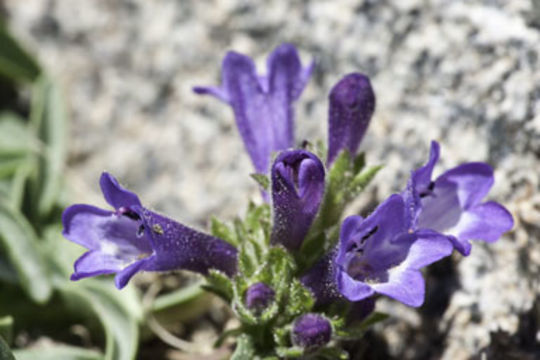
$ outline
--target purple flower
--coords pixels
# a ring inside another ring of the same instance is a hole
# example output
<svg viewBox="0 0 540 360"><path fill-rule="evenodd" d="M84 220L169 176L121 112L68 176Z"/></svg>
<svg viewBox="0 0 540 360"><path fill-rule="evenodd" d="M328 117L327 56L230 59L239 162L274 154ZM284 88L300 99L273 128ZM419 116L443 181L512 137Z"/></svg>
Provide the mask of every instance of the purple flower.
<svg viewBox="0 0 540 360"><path fill-rule="evenodd" d="M334 86L329 95L329 122L328 151L327 164L331 164L340 151L346 149L353 155L355 155L368 126L375 109L375 95L368 77L359 73L353 73L345 76Z"/></svg>
<svg viewBox="0 0 540 360"><path fill-rule="evenodd" d="M323 196L325 184L325 175L323 163L313 154L304 150L289 150L282 152L276 159L271 170L273 214L273 227L270 240L274 244L281 244L290 250L298 250L302 243L316 215Z"/></svg>
<svg viewBox="0 0 540 360"><path fill-rule="evenodd" d="M245 297L245 301L247 308L252 310L256 312L261 312L274 300L275 294L274 290L267 285L261 282L259 282L252 285L246 290Z"/></svg>
<svg viewBox="0 0 540 360"><path fill-rule="evenodd" d="M232 107L238 128L255 168L258 173L267 173L272 152L277 152L294 146L294 126L293 122L294 112L292 103L299 98L309 78L313 68L313 63L303 68L294 45L282 44L271 53L267 60L267 75L257 75L255 65L249 57L235 52L228 52L223 61L222 68L222 85L218 87L194 87L194 91L199 94L210 94L228 104Z"/></svg>
<svg viewBox="0 0 540 360"><path fill-rule="evenodd" d="M359 216L351 216L345 219L341 227L340 242L336 253L330 256L331 261L322 262L318 264L302 278L302 282L313 292L316 298L331 299L339 294L353 302L365 299L376 293L383 294L410 306L419 306L423 303L425 290L424 283L420 269L452 253L452 245L445 237L431 230L412 231L411 217L403 197L399 195L393 195L386 199L366 220ZM318 272L319 280L315 279L311 272ZM321 284L330 285L325 288Z"/></svg>
<svg viewBox="0 0 540 360"><path fill-rule="evenodd" d="M194 230L163 216L148 210L142 206L138 196L120 186L114 177L107 173L103 173L100 180L100 185L106 201L116 210L112 211L104 210L90 205L80 204L71 206L64 211L62 218L64 228L63 235L69 240L83 246L89 250L75 262L72 280L104 274L116 273L115 281L118 288L123 288L134 274L140 271L167 271L179 269L189 270L205 274L212 268L222 271L230 276L235 273L237 249L222 240Z"/></svg>
<svg viewBox="0 0 540 360"><path fill-rule="evenodd" d="M294 345L310 350L314 350L323 346L330 341L332 333L332 328L330 322L324 317L320 315L312 313L308 313L296 319L293 325L291 340Z"/></svg>
<svg viewBox="0 0 540 360"><path fill-rule="evenodd" d="M429 161L422 167L413 172L409 183L408 196L415 209L416 228L430 229L445 234L459 252L464 255L469 255L471 248L470 240L482 240L490 243L498 240L503 233L513 228L513 219L510 213L501 205L493 201L481 202L488 193L494 182L493 170L488 164L477 162L465 163L447 171L432 181L432 175L433 169L439 157L439 144L433 140L431 149Z"/></svg>

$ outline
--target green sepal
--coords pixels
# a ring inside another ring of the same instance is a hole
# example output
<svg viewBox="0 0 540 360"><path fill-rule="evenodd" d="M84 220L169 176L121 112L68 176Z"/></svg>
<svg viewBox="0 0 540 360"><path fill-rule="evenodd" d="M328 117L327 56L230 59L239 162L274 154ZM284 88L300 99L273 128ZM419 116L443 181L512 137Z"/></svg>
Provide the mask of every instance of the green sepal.
<svg viewBox="0 0 540 360"><path fill-rule="evenodd" d="M219 271L214 269L210 269L206 277L206 284L201 285L202 288L215 294L222 298L227 302L230 302L232 299L234 294L233 287L233 282L228 276L223 273Z"/></svg>
<svg viewBox="0 0 540 360"><path fill-rule="evenodd" d="M280 358L293 359L294 359L298 358L304 355L304 349L300 347L276 347L276 352Z"/></svg>
<svg viewBox="0 0 540 360"><path fill-rule="evenodd" d="M235 350L230 359L231 360L250 360L254 359L256 355L253 341L251 337L245 334L239 336L237 342Z"/></svg>
<svg viewBox="0 0 540 360"><path fill-rule="evenodd" d="M258 173L253 173L249 175L251 176L251 178L255 180L261 187L263 189L267 191L270 189L270 182L271 184L269 177L266 175Z"/></svg>

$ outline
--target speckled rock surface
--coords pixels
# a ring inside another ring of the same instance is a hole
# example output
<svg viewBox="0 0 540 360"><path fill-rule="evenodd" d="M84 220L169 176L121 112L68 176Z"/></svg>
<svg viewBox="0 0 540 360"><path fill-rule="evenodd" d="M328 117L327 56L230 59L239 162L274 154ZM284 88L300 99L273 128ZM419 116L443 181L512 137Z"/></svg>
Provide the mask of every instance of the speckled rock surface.
<svg viewBox="0 0 540 360"><path fill-rule="evenodd" d="M218 83L220 62L226 50L233 49L254 56L262 66L265 54L282 41L296 43L306 61L314 57L319 65L297 108L297 140L325 138L328 89L346 72L361 71L371 76L377 95L377 110L362 146L370 162L387 164L359 205L374 197L378 201L402 187L410 170L426 159L430 139L441 141L442 152L441 170L465 161L487 161L496 168L496 184L489 197L505 204L515 216L516 228L493 246L476 245L468 258L458 258L446 264L455 276L430 271L430 287L448 280L453 286L435 311L415 311L386 301L379 305L399 318L378 329L388 342L390 355L400 358L466 359L490 346L490 331L501 330L511 337L518 331L520 314L529 312L540 293L540 3L534 0L443 1L439 0L361 1L267 1L262 8L244 0L175 1L119 0L115 1L31 0L4 0L10 26L38 56L64 87L72 117L70 162L66 175L76 200L104 204L97 191L98 174L106 168L141 195L146 204L190 224L205 226L209 213L227 219L244 211L248 196L257 197L257 189L248 176L252 167L237 133L230 110L210 98L199 98L190 91L193 85ZM408 343L402 331L408 331L416 341Z"/></svg>

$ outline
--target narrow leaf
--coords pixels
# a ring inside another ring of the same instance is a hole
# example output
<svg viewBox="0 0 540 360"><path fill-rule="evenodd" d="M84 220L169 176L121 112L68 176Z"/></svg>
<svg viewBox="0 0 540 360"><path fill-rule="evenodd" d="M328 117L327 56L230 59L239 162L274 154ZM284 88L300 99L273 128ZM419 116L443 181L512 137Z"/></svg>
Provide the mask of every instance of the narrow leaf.
<svg viewBox="0 0 540 360"><path fill-rule="evenodd" d="M0 74L17 82L30 82L35 80L41 71L37 61L25 51L9 33L6 26L2 20L0 23L0 42L3 46L0 46Z"/></svg>
<svg viewBox="0 0 540 360"><path fill-rule="evenodd" d="M77 347L62 345L53 345L48 347L19 350L14 351L17 360L33 360L37 359L42 360L103 360L103 355L96 351Z"/></svg>
<svg viewBox="0 0 540 360"><path fill-rule="evenodd" d="M25 290L34 301L41 303L47 301L51 294L52 288L48 277L45 262L39 250L39 242L31 226L24 217L16 210L8 207L5 200L0 199L0 240L3 244L7 252L7 256L17 271L21 284Z"/></svg>
<svg viewBox="0 0 540 360"><path fill-rule="evenodd" d="M270 180L268 176L263 174L257 173L252 173L254 174L250 174L251 178L255 180L261 187L263 189L267 191L270 189Z"/></svg>
<svg viewBox="0 0 540 360"><path fill-rule="evenodd" d="M58 87L46 77L41 77L33 92L33 99L31 113L31 120L36 132L44 146L43 156L38 160L38 169L34 179L34 195L37 199L37 209L39 215L46 215L54 205L61 189L61 185L63 176L63 169L66 157L67 117L61 93Z"/></svg>

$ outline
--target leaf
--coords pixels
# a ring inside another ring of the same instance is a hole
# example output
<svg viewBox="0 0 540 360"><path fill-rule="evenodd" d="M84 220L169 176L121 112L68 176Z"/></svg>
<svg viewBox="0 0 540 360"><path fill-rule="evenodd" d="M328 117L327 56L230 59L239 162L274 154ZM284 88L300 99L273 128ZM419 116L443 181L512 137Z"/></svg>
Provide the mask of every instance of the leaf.
<svg viewBox="0 0 540 360"><path fill-rule="evenodd" d="M315 301L310 291L301 284L299 280L295 278L292 281L289 288L288 300L288 304L285 308L285 312L288 317L292 319L301 314L306 313L310 311L314 305Z"/></svg>
<svg viewBox="0 0 540 360"><path fill-rule="evenodd" d="M8 344L12 342L12 337L13 333L12 331L13 323L13 318L10 316L7 316L0 318L0 338L3 338Z"/></svg>
<svg viewBox="0 0 540 360"><path fill-rule="evenodd" d="M8 207L5 200L0 199L0 240L3 244L7 252L7 257L13 265L17 272L22 286L31 298L38 303L45 303L49 298L52 291L52 287L47 274L47 270L45 262L39 249L39 242L31 226L24 217L16 210Z"/></svg>
<svg viewBox="0 0 540 360"><path fill-rule="evenodd" d="M23 119L16 114L8 112L2 112L0 115L0 157L5 158L9 155L12 159L16 156L22 156L32 151L36 153L39 149L39 143L38 141L29 130L24 119Z"/></svg>
<svg viewBox="0 0 540 360"><path fill-rule="evenodd" d="M0 335L0 360L15 360L15 359L8 345L4 339Z"/></svg>
<svg viewBox="0 0 540 360"><path fill-rule="evenodd" d="M2 20L0 23L0 42L3 46L0 46L0 74L17 82L30 82L35 80L41 72L40 68L36 60L25 51L9 33L7 27Z"/></svg>
<svg viewBox="0 0 540 360"><path fill-rule="evenodd" d="M257 173L252 173L251 175L250 173L251 178L255 180L261 187L263 189L267 191L269 191L270 187L270 180L268 176L263 174Z"/></svg>
<svg viewBox="0 0 540 360"><path fill-rule="evenodd" d="M212 235L221 239L229 243L234 246L239 246L239 241L234 230L229 226L225 223L212 216L211 221L211 227L210 225Z"/></svg>
<svg viewBox="0 0 540 360"><path fill-rule="evenodd" d="M158 312L187 303L192 301L204 294L204 290L202 286L205 282L204 280L200 280L167 294L159 296L153 301L152 308L152 312Z"/></svg>
<svg viewBox="0 0 540 360"><path fill-rule="evenodd" d="M62 97L59 89L51 80L44 76L39 79L34 89L33 94L31 113L31 121L36 133L42 142L44 147L43 156L39 159L33 181L34 187L33 193L37 203L38 214L41 216L48 214L54 205L60 192L63 176L63 169L66 157L67 117Z"/></svg>
<svg viewBox="0 0 540 360"><path fill-rule="evenodd" d="M81 307L92 310L98 317L104 328L106 337L105 360L130 360L135 358L137 352L139 332L138 331L138 321L142 316L142 308L133 304L138 302L132 287L128 287L122 290L123 294L119 294L110 281L101 281L94 279L88 279L83 283L74 283L66 282L64 286L60 286L61 293L69 304L76 307Z"/></svg>
<svg viewBox="0 0 540 360"><path fill-rule="evenodd" d="M359 324L344 328L336 327L335 336L340 339L348 340L352 340L361 338L371 326L388 318L388 314L383 313L379 312L373 312L365 319Z"/></svg>
<svg viewBox="0 0 540 360"><path fill-rule="evenodd" d="M53 345L40 348L36 348L14 351L17 360L33 360L37 359L42 360L103 360L103 354L96 351L77 347L62 345Z"/></svg>
<svg viewBox="0 0 540 360"><path fill-rule="evenodd" d="M383 167L381 164L377 166L373 166L366 170L356 175L353 179L348 187L349 189L349 194L348 198L352 199L358 195L370 182L375 176Z"/></svg>
<svg viewBox="0 0 540 360"><path fill-rule="evenodd" d="M255 349L253 344L253 340L249 336L244 334L239 337L238 338L235 350L230 359L231 360L250 360L254 359L255 355Z"/></svg>
<svg viewBox="0 0 540 360"><path fill-rule="evenodd" d="M213 269L210 269L206 279L207 284L201 285L202 288L208 291L210 291L223 298L226 302L230 302L233 297L233 284L230 278L229 278L223 273Z"/></svg>

